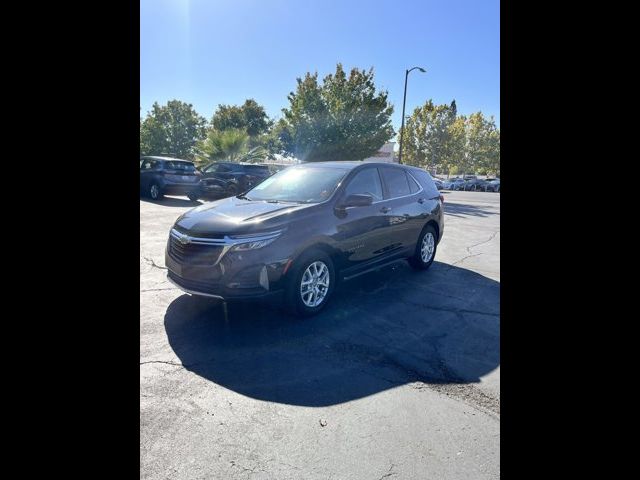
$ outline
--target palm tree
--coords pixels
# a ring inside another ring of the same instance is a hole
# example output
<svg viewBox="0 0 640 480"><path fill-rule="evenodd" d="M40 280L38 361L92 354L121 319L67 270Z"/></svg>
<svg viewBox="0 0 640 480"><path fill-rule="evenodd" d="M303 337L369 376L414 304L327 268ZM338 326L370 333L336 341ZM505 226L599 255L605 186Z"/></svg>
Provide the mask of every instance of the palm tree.
<svg viewBox="0 0 640 480"><path fill-rule="evenodd" d="M249 135L243 129L230 129L222 131L211 129L208 133L206 138L197 145L196 154L196 161L200 164L223 160L239 162L255 162L264 159L266 155L265 149L259 146L253 148L249 148Z"/></svg>

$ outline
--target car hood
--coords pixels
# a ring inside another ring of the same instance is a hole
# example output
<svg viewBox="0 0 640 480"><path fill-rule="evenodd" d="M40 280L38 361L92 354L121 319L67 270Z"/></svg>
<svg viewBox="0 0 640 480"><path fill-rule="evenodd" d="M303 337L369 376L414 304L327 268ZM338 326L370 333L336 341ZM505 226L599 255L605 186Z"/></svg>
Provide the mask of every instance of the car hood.
<svg viewBox="0 0 640 480"><path fill-rule="evenodd" d="M232 234L245 233L278 227L290 220L293 213L310 208L314 204L276 203L270 203L263 201L246 200L234 197L203 204L186 212L176 220L175 227L184 233L205 236L216 236L222 234Z"/></svg>

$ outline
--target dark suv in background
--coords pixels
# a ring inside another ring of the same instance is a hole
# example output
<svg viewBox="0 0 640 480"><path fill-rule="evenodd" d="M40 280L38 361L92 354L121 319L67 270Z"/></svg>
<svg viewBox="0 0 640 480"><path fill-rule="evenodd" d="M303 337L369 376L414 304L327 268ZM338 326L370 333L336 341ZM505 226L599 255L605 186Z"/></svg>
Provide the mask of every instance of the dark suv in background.
<svg viewBox="0 0 640 480"><path fill-rule="evenodd" d="M292 166L275 174L244 194L204 204L188 211L178 218L170 231L165 258L169 280L187 293L225 299L241 299L282 295L288 308L296 314L313 315L325 306L337 284L397 261L407 259L414 268L425 270L431 266L444 229L443 199L428 172L417 168L394 164L354 162L319 162Z"/></svg>
<svg viewBox="0 0 640 480"><path fill-rule="evenodd" d="M169 157L153 156L140 157L140 192L154 200L160 200L164 194L173 195L186 195L192 200L196 200L200 182L201 175L192 162L184 160Z"/></svg>
<svg viewBox="0 0 640 480"><path fill-rule="evenodd" d="M232 196L245 191L253 187L261 182L272 174L268 166L255 164L226 162L214 162L201 169L202 179L198 193L199 197L218 198Z"/></svg>

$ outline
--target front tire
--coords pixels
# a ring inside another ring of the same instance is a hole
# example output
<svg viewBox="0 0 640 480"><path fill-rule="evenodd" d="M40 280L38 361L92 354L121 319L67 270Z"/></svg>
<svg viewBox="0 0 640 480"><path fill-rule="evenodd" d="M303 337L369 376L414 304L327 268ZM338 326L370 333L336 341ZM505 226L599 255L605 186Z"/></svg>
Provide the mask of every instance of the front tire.
<svg viewBox="0 0 640 480"><path fill-rule="evenodd" d="M414 255L408 259L409 263L414 269L421 270L427 270L433 262L435 257L437 246L437 234L434 227L431 225L427 225L423 230L419 236Z"/></svg>
<svg viewBox="0 0 640 480"><path fill-rule="evenodd" d="M195 202L199 200L199 195L193 192L189 192L187 195L190 201Z"/></svg>
<svg viewBox="0 0 640 480"><path fill-rule="evenodd" d="M335 288L336 282L335 267L329 255L318 249L312 249L303 253L295 262L291 270L286 292L286 309L295 316L309 317L317 314L326 306Z"/></svg>

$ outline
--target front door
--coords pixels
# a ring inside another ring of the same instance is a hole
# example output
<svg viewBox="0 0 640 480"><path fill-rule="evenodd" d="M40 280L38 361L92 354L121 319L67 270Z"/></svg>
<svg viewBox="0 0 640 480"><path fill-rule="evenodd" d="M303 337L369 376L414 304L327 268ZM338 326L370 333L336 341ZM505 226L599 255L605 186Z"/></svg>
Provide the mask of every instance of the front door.
<svg viewBox="0 0 640 480"><path fill-rule="evenodd" d="M387 203L384 197L381 179L377 167L371 166L358 171L347 183L336 205L340 205L350 194L365 194L373 196L373 203L368 206L350 207L337 211L338 220L337 227L337 232L334 238L343 254L345 261L345 274L349 275L361 269L365 269L374 264L385 261L392 253L391 223Z"/></svg>

